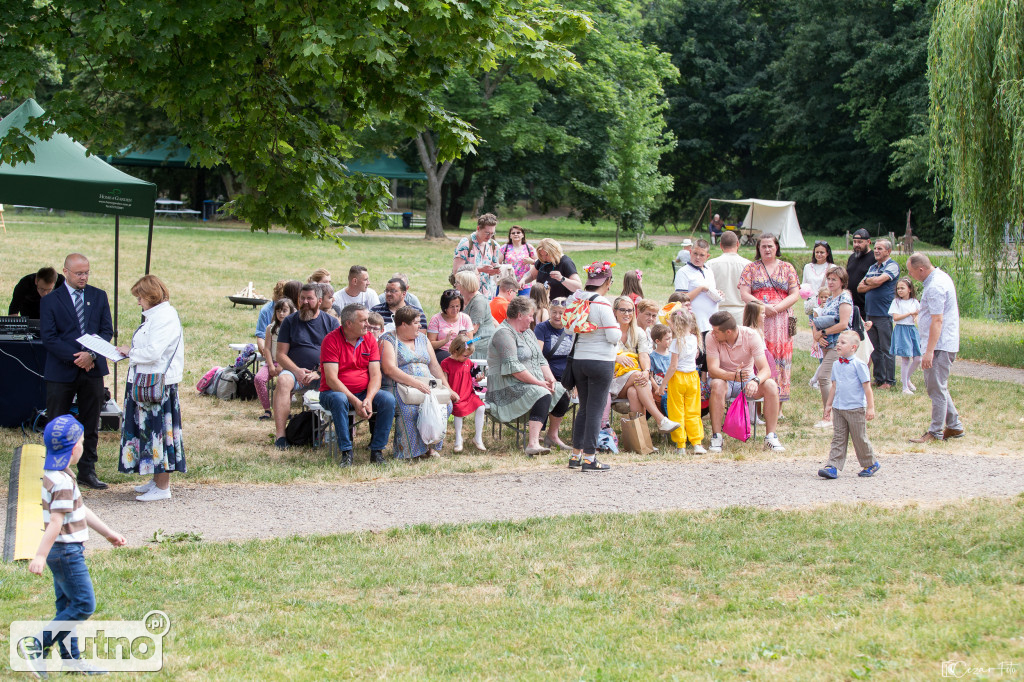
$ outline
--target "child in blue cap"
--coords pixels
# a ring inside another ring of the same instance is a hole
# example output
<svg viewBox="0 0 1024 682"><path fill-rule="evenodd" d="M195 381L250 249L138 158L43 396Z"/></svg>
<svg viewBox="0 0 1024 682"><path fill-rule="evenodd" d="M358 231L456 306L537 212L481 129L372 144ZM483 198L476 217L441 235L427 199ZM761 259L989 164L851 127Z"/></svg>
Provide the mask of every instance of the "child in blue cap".
<svg viewBox="0 0 1024 682"><path fill-rule="evenodd" d="M62 415L52 420L43 431L46 452L42 482L42 503L45 531L35 556L29 565L29 572L42 576L44 562L53 573L56 607L55 621L83 621L89 618L95 610L95 599L91 579L84 559L83 544L88 538L88 529L91 528L105 537L114 547L126 545L125 537L109 528L90 510L84 505L76 480L69 468L81 458L84 448L84 427L71 415ZM98 672L79 659L79 650L76 639L72 638L69 652L59 645L61 658L76 659L64 662L63 671Z"/></svg>

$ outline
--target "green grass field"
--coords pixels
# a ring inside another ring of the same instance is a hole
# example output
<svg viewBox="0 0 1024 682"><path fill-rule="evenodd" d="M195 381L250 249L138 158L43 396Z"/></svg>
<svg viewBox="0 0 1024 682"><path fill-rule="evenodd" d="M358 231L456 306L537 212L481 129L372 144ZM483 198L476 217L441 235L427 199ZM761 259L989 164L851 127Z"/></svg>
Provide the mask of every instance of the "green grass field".
<svg viewBox="0 0 1024 682"><path fill-rule="evenodd" d="M728 509L717 512L613 515L435 527L234 544L163 545L95 553L88 559L99 602L95 619L137 619L153 608L167 612L172 621L161 679L569 679L592 680L679 679L832 680L869 679L939 680L943 661L960 660L974 668L1017 662L1017 675L969 679L1019 679L1024 660L1020 613L1024 612L1024 496L1012 501L979 501L934 509L833 506L813 511L789 512ZM53 611L50 580L29 575L22 567L2 569L0 621L46 618Z"/></svg>

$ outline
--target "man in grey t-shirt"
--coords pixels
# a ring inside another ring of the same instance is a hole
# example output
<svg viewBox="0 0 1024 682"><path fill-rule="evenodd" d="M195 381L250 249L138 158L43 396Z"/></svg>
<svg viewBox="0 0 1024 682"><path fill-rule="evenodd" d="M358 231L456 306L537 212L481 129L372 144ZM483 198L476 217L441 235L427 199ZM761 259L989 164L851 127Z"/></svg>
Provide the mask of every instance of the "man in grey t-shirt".
<svg viewBox="0 0 1024 682"><path fill-rule="evenodd" d="M959 314L955 286L948 274L933 266L925 254L915 253L906 261L910 276L924 284L918 323L922 349L922 364L927 390L932 403L931 425L921 437L909 439L916 444L964 436L964 428L949 392L947 383L950 370L959 349Z"/></svg>

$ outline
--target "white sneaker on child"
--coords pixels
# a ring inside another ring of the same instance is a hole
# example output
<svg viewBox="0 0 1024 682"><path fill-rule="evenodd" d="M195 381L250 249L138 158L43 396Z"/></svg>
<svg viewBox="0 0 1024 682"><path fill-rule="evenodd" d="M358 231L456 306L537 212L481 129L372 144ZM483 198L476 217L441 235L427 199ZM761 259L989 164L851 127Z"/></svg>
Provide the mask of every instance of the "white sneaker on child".
<svg viewBox="0 0 1024 682"><path fill-rule="evenodd" d="M915 392L907 388L902 389L902 394L911 396L915 395Z"/></svg>
<svg viewBox="0 0 1024 682"><path fill-rule="evenodd" d="M700 455L707 454L707 450L703 446L701 443L695 443L693 447L694 455Z"/></svg>

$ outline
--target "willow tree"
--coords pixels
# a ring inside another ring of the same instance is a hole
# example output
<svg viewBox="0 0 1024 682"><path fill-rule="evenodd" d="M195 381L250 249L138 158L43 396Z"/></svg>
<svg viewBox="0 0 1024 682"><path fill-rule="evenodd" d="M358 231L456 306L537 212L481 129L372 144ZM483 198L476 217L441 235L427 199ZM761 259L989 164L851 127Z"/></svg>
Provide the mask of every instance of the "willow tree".
<svg viewBox="0 0 1024 682"><path fill-rule="evenodd" d="M936 12L929 45L930 131L929 165L934 175L938 196L952 204L955 227L954 242L959 258L981 268L988 293L996 293L1001 269L1005 275L1016 265L1016 276L1020 278L1021 226L1024 222L1024 7L1012 0L941 0ZM1007 235L1016 236L1015 264L1005 257L1004 246Z"/></svg>

